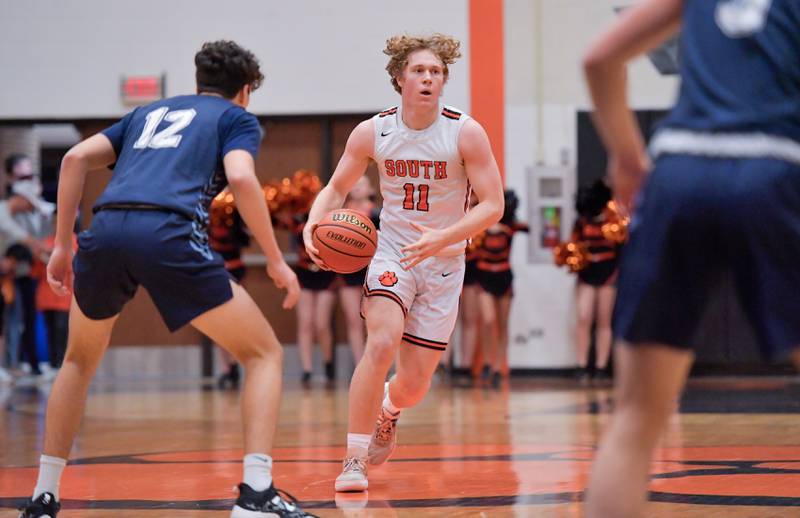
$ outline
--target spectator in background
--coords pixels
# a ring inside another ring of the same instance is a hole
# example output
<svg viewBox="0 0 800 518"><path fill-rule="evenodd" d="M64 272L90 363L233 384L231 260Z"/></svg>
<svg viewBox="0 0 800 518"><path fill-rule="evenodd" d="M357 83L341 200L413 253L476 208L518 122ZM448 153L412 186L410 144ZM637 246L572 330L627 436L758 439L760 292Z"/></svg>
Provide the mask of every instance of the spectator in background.
<svg viewBox="0 0 800 518"><path fill-rule="evenodd" d="M13 376L5 369L6 349L5 333L6 331L6 320L7 308L14 303L14 276L15 264L11 258L7 258L4 253L0 262L0 385L13 383ZM13 360L10 363L12 367L15 363ZM16 354L16 346L12 349Z"/></svg>
<svg viewBox="0 0 800 518"><path fill-rule="evenodd" d="M577 273L576 298L577 315L576 330L577 359L579 368L578 375L582 381L588 379L590 374L588 362L591 342L592 325L595 324L595 377L608 378L607 370L612 346L612 315L616 294L616 283L618 268L618 261L621 245L610 240L603 235L602 227L607 221L606 207L611 198L611 190L601 178L590 185L579 189L575 206L578 216L573 229L571 240L576 243L583 243L588 249L588 265Z"/></svg>
<svg viewBox="0 0 800 518"><path fill-rule="evenodd" d="M4 197L10 196L13 184L17 181L32 180L38 180L38 175L34 170L32 160L25 154L15 153L8 156L5 160L4 164L7 177L6 180L6 192Z"/></svg>
<svg viewBox="0 0 800 518"><path fill-rule="evenodd" d="M477 264L479 257L479 240L472 238L466 249L464 282L461 295L460 314L461 341L460 346L461 366L467 369L470 377L479 377L483 360L481 349L477 347L479 340L479 335L482 328L481 313L479 307L479 293ZM473 192L470 197L470 209L478 203L477 198Z"/></svg>
<svg viewBox="0 0 800 518"><path fill-rule="evenodd" d="M333 354L332 313L335 294L331 288L337 274L331 271L321 270L309 257L303 242L303 232L308 214L294 215L290 227L299 257L294 269L301 287L301 294L296 307L297 315L297 342L303 371L302 383L307 386L311 381L313 366L313 357L312 350L315 335L322 351L326 380L331 383L335 377Z"/></svg>
<svg viewBox="0 0 800 518"><path fill-rule="evenodd" d="M36 349L36 281L32 276L33 257L45 260L48 249L42 239L52 233L53 214L55 206L41 198L41 185L36 174L26 179L15 178L9 199L0 201L0 247L5 257L10 259L13 270L15 289L15 297L19 298L21 305L22 332L21 337L21 352L30 366L31 374L37 376L41 374Z"/></svg>
<svg viewBox="0 0 800 518"><path fill-rule="evenodd" d="M227 187L223 192L218 195L212 203L212 208L209 223L208 235L211 248L222 256L225 268L234 280L241 285L246 273L246 268L242 259L242 249L250 245L250 237L245 228L244 223L238 211L234 209L229 213L227 209L232 208L233 196ZM217 384L220 389L233 388L238 388L241 378L240 367L235 357L223 348L219 347L220 355L226 370L218 379Z"/></svg>
<svg viewBox="0 0 800 518"><path fill-rule="evenodd" d="M48 352L48 359L52 374L61 367L66 349L67 343L69 314L71 295L58 295L49 287L46 277L46 261L33 259L33 277L37 280L36 295L36 309L43 314L47 332ZM43 241L45 246L49 251L53 248L56 235L52 234ZM77 240L73 239L73 250L77 253Z"/></svg>
<svg viewBox="0 0 800 518"><path fill-rule="evenodd" d="M512 241L514 234L521 231L528 232L528 225L516 221L516 211L519 200L513 190L506 190L504 194L505 208L501 220L487 229L483 235L480 245L477 267L478 271L478 280L481 290L479 301L485 334L488 338L484 343L484 375L488 378L490 370L492 386L499 386L503 378L508 376L508 322L513 291L513 276L510 260Z"/></svg>
<svg viewBox="0 0 800 518"><path fill-rule="evenodd" d="M355 364L357 365L363 355L365 344L365 329L363 320L360 313L364 282L368 267L357 272L348 274L341 274L343 283L339 290L339 294L346 320L348 340L351 348ZM369 216L377 229L379 225L379 211L376 205L377 196L368 176L363 176L356 183L344 202L344 208L355 210Z"/></svg>

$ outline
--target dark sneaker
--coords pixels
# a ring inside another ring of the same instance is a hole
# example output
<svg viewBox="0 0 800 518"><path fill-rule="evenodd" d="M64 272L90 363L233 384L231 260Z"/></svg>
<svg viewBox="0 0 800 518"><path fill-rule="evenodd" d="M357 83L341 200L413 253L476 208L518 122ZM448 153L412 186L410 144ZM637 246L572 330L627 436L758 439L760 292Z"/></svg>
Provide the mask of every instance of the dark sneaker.
<svg viewBox="0 0 800 518"><path fill-rule="evenodd" d="M319 518L314 515L303 511L297 504L297 500L290 494L282 490L275 489L273 485L263 491L256 491L246 484L242 483L238 487L240 493L229 518Z"/></svg>
<svg viewBox="0 0 800 518"><path fill-rule="evenodd" d="M20 510L22 511L18 518L55 518L61 506L56 500L52 493L47 492L42 494L37 499L29 499Z"/></svg>

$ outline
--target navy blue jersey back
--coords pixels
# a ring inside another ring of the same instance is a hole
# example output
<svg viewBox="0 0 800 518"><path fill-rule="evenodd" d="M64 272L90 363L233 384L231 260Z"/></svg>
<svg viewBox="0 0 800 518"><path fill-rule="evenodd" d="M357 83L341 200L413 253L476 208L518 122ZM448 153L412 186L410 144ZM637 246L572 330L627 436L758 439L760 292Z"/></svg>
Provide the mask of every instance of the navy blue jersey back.
<svg viewBox="0 0 800 518"><path fill-rule="evenodd" d="M668 127L717 132L759 132L786 137L800 141L800 0L684 0L684 7L681 40L681 84L679 101L664 123Z"/></svg>
<svg viewBox="0 0 800 518"><path fill-rule="evenodd" d="M116 204L143 204L160 206L185 215L205 228L211 201L227 184L222 161L225 154L234 149L243 149L256 157L261 137L259 125L256 118L242 108L223 98L206 95L189 95L166 99L136 109L112 126L102 132L111 142L117 155L117 161L110 183L95 204L95 208Z"/></svg>

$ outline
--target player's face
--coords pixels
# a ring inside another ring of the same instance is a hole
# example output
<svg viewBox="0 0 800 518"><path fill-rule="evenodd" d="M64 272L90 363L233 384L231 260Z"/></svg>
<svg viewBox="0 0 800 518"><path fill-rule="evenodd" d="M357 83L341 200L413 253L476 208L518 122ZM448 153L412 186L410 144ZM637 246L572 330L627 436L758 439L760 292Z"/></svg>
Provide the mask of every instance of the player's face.
<svg viewBox="0 0 800 518"><path fill-rule="evenodd" d="M429 50L423 49L414 52L410 55L402 77L397 81L402 90L403 98L413 103L424 105L429 104L438 106L439 99L445 81L443 64L435 54Z"/></svg>

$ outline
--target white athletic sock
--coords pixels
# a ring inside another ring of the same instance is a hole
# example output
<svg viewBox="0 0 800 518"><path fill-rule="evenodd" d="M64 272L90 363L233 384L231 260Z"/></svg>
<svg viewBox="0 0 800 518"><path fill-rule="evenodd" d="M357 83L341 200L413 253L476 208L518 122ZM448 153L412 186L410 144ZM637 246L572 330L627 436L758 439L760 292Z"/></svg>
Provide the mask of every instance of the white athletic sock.
<svg viewBox="0 0 800 518"><path fill-rule="evenodd" d="M385 392L385 396L382 404L384 409L388 411L393 417L398 417L401 409L395 406L392 402L389 394L390 392L388 388L388 383L387 385L387 389Z"/></svg>
<svg viewBox="0 0 800 518"><path fill-rule="evenodd" d="M348 455L354 454L360 457L366 457L371 439L371 434L367 434L347 433L347 449Z"/></svg>
<svg viewBox="0 0 800 518"><path fill-rule="evenodd" d="M273 463L273 459L269 455L258 453L252 453L244 456L243 463L244 469L243 482L256 491L263 491L270 487L272 483L272 476L271 472Z"/></svg>
<svg viewBox="0 0 800 518"><path fill-rule="evenodd" d="M59 501L59 492L60 480L63 470L67 463L66 459L42 455L41 454L39 472L37 482L34 490L33 499L35 499L42 494L48 492L54 495L56 501Z"/></svg>

